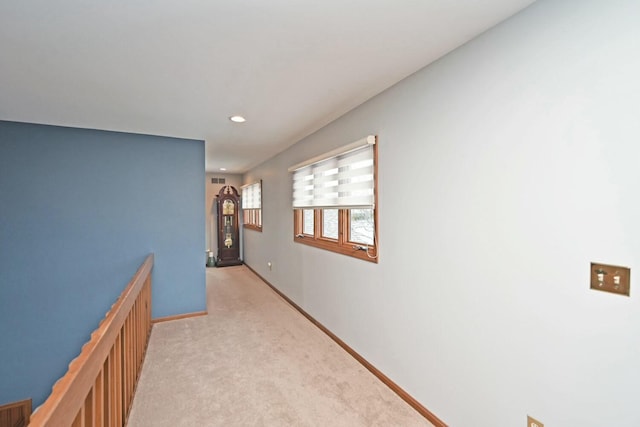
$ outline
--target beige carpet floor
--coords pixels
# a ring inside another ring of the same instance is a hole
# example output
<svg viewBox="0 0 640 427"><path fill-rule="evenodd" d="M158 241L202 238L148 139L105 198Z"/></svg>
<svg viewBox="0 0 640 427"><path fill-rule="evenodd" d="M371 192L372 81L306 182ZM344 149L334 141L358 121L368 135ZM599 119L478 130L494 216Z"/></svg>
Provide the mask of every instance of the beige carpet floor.
<svg viewBox="0 0 640 427"><path fill-rule="evenodd" d="M156 324L153 328L149 346L128 423L128 427L199 426L427 426L432 425L281 298L244 266L207 269L207 299L208 315Z"/></svg>

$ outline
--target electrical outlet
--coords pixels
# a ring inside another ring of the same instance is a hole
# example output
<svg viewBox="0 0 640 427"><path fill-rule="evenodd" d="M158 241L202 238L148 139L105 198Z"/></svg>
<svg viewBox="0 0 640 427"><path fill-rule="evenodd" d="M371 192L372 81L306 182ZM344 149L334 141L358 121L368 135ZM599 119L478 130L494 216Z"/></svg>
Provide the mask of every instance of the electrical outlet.
<svg viewBox="0 0 640 427"><path fill-rule="evenodd" d="M544 424L540 422L529 416L527 416L527 427L544 427Z"/></svg>

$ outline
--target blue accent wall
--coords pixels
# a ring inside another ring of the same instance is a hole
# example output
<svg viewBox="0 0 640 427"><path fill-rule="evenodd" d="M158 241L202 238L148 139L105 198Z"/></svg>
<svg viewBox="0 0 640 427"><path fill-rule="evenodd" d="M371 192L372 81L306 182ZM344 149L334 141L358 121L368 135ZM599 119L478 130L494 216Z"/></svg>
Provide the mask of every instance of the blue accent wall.
<svg viewBox="0 0 640 427"><path fill-rule="evenodd" d="M69 362L73 359L149 253L155 253L153 280L153 318L205 310L204 141L0 121L0 341L0 404L31 397L37 406L46 399L54 382L65 373Z"/></svg>

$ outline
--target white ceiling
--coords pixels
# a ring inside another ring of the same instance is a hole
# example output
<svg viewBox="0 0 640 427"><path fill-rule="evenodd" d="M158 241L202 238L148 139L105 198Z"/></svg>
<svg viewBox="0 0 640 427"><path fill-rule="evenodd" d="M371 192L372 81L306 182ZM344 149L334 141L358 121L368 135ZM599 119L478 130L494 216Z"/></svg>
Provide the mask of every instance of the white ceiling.
<svg viewBox="0 0 640 427"><path fill-rule="evenodd" d="M230 173L241 173L272 156L380 92L532 3L533 0L166 0L13 0L0 1L0 120L29 122L199 139L206 140L206 170L214 172L225 166ZM248 122L236 125L227 119L232 113L246 115Z"/></svg>

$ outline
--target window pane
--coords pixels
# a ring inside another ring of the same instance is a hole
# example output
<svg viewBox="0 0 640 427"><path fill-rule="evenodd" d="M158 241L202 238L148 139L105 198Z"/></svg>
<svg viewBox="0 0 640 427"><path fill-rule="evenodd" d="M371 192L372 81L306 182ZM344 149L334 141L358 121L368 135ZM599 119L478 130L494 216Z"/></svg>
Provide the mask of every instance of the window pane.
<svg viewBox="0 0 640 427"><path fill-rule="evenodd" d="M353 242L371 245L374 245L374 226L373 209L350 209L350 236L349 240Z"/></svg>
<svg viewBox="0 0 640 427"><path fill-rule="evenodd" d="M312 209L307 209L303 210L303 234L312 235L313 237L314 233L314 210Z"/></svg>
<svg viewBox="0 0 640 427"><path fill-rule="evenodd" d="M322 236L327 238L338 239L338 209L324 209L322 219L323 217L323 229Z"/></svg>

